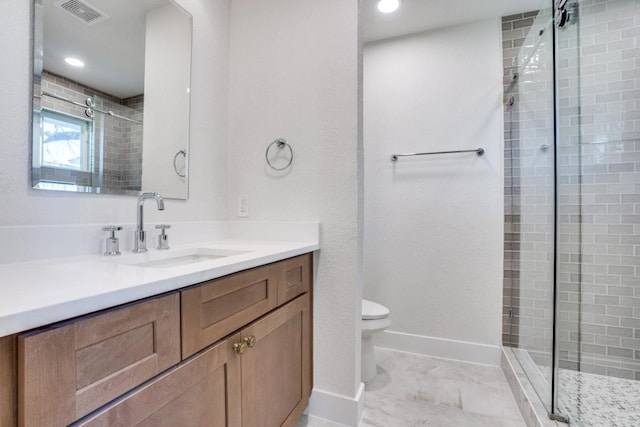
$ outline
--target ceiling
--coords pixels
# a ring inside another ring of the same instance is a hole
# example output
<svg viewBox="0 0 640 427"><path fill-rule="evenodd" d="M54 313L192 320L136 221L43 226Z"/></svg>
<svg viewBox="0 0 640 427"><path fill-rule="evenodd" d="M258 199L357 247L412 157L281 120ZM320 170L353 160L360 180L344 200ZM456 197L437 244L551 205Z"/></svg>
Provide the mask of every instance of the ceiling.
<svg viewBox="0 0 640 427"><path fill-rule="evenodd" d="M450 26L541 9L552 5L552 0L403 0L399 9L393 13L385 14L376 11L377 0L362 0L361 3L363 23L362 28L364 43Z"/></svg>
<svg viewBox="0 0 640 427"><path fill-rule="evenodd" d="M120 98L125 98L142 94L144 89L144 67L145 25L146 15L149 11L170 3L170 0L82 0L109 17L93 24L88 24L57 6L58 0L43 0L44 49L43 62L44 69ZM72 68L64 62L64 58L69 56L76 57L85 61L85 68Z"/></svg>
<svg viewBox="0 0 640 427"><path fill-rule="evenodd" d="M167 4L172 0L85 0L90 5L107 14L109 18L90 26L53 5L59 0L44 0L44 68L50 71L120 98L125 98L143 93L144 81L144 49L145 17L148 11ZM377 0L362 0L363 40L369 42L454 25L534 10L550 6L551 0L403 0L399 10L390 14L380 14L376 8ZM64 61L65 56L75 56L84 60L86 64L84 69L70 68Z"/></svg>

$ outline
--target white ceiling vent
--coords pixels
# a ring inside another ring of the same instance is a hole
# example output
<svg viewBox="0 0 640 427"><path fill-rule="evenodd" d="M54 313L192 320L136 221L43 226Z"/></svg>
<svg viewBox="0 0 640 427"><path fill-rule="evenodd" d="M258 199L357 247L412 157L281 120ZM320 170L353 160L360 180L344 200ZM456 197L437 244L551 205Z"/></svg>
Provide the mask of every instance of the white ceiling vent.
<svg viewBox="0 0 640 427"><path fill-rule="evenodd" d="M60 0L55 2L55 5L69 13L76 18L89 25L92 25L108 18L108 15L96 8L81 0Z"/></svg>

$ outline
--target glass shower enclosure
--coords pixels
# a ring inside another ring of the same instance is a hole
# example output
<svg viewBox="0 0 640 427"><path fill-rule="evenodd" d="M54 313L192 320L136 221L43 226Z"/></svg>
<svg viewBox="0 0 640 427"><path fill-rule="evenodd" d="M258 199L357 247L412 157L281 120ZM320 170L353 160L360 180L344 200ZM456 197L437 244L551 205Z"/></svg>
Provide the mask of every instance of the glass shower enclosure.
<svg viewBox="0 0 640 427"><path fill-rule="evenodd" d="M505 91L505 345L513 352L550 416L580 426L640 426L640 3L634 0L557 1L546 10L537 11L516 55L512 59Z"/></svg>

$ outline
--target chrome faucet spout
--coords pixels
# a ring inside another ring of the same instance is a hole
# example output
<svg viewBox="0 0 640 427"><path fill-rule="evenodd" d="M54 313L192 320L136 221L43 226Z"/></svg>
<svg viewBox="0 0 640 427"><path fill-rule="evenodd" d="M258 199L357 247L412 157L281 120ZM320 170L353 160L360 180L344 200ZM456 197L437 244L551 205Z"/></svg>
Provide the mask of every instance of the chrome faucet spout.
<svg viewBox="0 0 640 427"><path fill-rule="evenodd" d="M139 196L137 203L137 224L135 234L134 247L133 252L138 253L143 252L147 252L146 243L146 234L144 230L144 211L143 213L144 201L147 199L156 199L157 210L164 210L164 201L161 195L155 192L148 193L144 193Z"/></svg>

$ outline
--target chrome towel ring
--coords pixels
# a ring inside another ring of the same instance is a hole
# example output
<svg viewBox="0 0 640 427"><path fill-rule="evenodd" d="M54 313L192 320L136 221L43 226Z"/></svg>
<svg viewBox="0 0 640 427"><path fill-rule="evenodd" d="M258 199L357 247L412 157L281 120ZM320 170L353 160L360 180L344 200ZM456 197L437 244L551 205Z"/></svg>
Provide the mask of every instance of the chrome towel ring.
<svg viewBox="0 0 640 427"><path fill-rule="evenodd" d="M186 172L184 172L185 167L184 166L179 170L176 164L176 162L178 158L181 154L184 158L186 163L186 154L187 156L186 150L180 150L174 155L173 164L174 170L177 175L182 178L186 177ZM180 170L184 171L181 174Z"/></svg>
<svg viewBox="0 0 640 427"><path fill-rule="evenodd" d="M269 144L266 150L265 155L266 161L269 167L274 170L279 171L284 170L288 168L292 165L294 154L291 146L287 143L285 139L279 138ZM278 151L276 154L276 156L280 154L280 150L284 150L286 146L289 150L290 156L288 163L284 166L279 168L273 165L269 157L269 153L271 149L274 145L276 146Z"/></svg>

